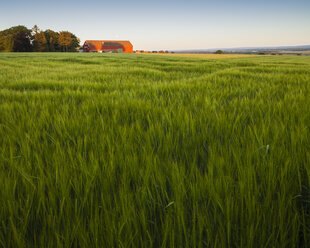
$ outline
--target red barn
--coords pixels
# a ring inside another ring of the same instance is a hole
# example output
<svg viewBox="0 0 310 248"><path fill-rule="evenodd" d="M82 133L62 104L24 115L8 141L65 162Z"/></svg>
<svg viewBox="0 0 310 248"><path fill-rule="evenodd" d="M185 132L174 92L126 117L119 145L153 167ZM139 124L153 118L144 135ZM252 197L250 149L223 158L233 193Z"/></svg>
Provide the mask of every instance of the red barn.
<svg viewBox="0 0 310 248"><path fill-rule="evenodd" d="M97 52L104 53L108 52L119 53L133 53L133 46L130 41L122 41L104 40L86 40L82 48L83 48L83 52Z"/></svg>

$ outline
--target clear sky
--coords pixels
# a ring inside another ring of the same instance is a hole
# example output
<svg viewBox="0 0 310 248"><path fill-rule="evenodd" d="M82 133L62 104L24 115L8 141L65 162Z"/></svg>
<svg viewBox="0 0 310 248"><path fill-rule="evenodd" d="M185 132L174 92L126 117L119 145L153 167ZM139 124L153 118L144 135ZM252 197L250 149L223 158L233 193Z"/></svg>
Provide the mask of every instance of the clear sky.
<svg viewBox="0 0 310 248"><path fill-rule="evenodd" d="M119 40L130 40L133 44L135 49L155 50L164 49L199 49L233 47L259 46L301 45L310 44L310 0L236 0L232 1L226 0L159 0L155 1L141 0L126 1L122 0L47 0L0 0L0 30L19 25L24 25L31 29L36 23L41 29L51 29L57 31L68 30L80 38L82 44L86 39Z"/></svg>

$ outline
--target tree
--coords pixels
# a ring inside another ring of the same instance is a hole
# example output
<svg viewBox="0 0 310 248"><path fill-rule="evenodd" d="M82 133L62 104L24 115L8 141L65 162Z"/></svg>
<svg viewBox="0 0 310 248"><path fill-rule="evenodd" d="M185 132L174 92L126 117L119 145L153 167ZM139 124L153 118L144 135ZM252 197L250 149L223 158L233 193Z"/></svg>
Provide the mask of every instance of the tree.
<svg viewBox="0 0 310 248"><path fill-rule="evenodd" d="M0 51L8 52L12 52L13 51L14 43L13 36L11 35L1 36L1 33L0 35Z"/></svg>
<svg viewBox="0 0 310 248"><path fill-rule="evenodd" d="M32 40L31 30L27 29L25 26L15 26L0 32L0 51L13 52L27 52L32 50L31 42Z"/></svg>
<svg viewBox="0 0 310 248"><path fill-rule="evenodd" d="M67 52L71 45L72 40L71 33L67 31L63 31L59 33L59 35L58 42L61 47L62 47L62 51Z"/></svg>
<svg viewBox="0 0 310 248"><path fill-rule="evenodd" d="M34 39L32 44L33 46L33 50L37 52L48 52L49 50L48 42L45 35L45 32L39 29L40 28L36 25L34 25L33 29L32 27L32 32Z"/></svg>
<svg viewBox="0 0 310 248"><path fill-rule="evenodd" d="M70 50L68 51L74 52L78 50L76 49L80 47L80 39L75 36L75 35L71 33L72 42L71 43Z"/></svg>
<svg viewBox="0 0 310 248"><path fill-rule="evenodd" d="M49 29L44 32L45 34L46 39L48 44L49 50L51 52L60 51L60 48L58 42L59 37L59 33L55 32L56 31L50 30Z"/></svg>
<svg viewBox="0 0 310 248"><path fill-rule="evenodd" d="M16 52L27 52L31 51L31 41L30 43L31 35L31 31L25 28L22 28L15 34L13 39L14 41L13 51Z"/></svg>
<svg viewBox="0 0 310 248"><path fill-rule="evenodd" d="M37 34L39 31L40 31L38 26L37 25L33 25L35 26L32 28L33 35Z"/></svg>
<svg viewBox="0 0 310 248"><path fill-rule="evenodd" d="M40 31L34 35L34 50L38 52L48 52L49 50L47 39L46 39L44 31Z"/></svg>
<svg viewBox="0 0 310 248"><path fill-rule="evenodd" d="M44 31L39 29L38 25L34 25L34 27L30 30L23 26L12 27L6 30L0 31L0 51L11 52L15 51L16 52L34 51L41 52L45 52L52 51L50 52L63 51L70 51L75 52L80 45L80 41L74 34L67 31L63 31L59 33L49 29Z"/></svg>
<svg viewBox="0 0 310 248"><path fill-rule="evenodd" d="M223 54L224 52L222 50L218 50L214 53L217 54Z"/></svg>

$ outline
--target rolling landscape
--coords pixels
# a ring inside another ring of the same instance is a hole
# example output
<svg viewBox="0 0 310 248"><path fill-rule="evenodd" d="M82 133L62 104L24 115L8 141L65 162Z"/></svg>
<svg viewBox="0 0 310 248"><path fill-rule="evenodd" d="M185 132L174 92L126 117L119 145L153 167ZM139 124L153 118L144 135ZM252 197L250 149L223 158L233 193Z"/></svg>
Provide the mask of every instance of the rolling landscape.
<svg viewBox="0 0 310 248"><path fill-rule="evenodd" d="M309 109L310 89L310 58L301 56L243 56L192 58L160 55L116 54L68 54L64 53L44 54L4 54L0 55L0 129L1 145L0 190L1 208L0 247L305 247L309 244L310 212L310 152L310 113Z"/></svg>
<svg viewBox="0 0 310 248"><path fill-rule="evenodd" d="M218 50L220 50L224 52L222 53L235 54L240 54L273 55L310 55L310 45L304 45L300 46L281 46L267 47L269 46L263 47L247 47L225 48L219 48L203 49L181 50L174 51L175 53L186 54L210 54L214 53Z"/></svg>
<svg viewBox="0 0 310 248"><path fill-rule="evenodd" d="M144 1L76 1L4 1L0 9L0 248L306 248L310 246L310 63L309 0L260 0L246 1L242 0Z"/></svg>

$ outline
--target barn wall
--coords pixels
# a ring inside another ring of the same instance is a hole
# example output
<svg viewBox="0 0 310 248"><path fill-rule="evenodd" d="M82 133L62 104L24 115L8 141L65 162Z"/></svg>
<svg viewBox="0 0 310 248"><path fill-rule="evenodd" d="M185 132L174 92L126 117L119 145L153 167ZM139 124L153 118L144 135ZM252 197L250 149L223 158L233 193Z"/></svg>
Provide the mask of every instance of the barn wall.
<svg viewBox="0 0 310 248"><path fill-rule="evenodd" d="M83 50L86 52L90 51L88 52L96 51L100 52L101 50L106 52L113 51L118 51L119 49L123 49L123 52L126 53L133 53L133 48L132 44L128 41L111 41L97 40L91 41L93 40L88 40L87 42L86 40L83 46ZM105 43L111 43L112 44L103 45L102 46L103 41ZM92 44L88 46L87 45L87 44ZM111 45L113 44L114 42L114 45Z"/></svg>

